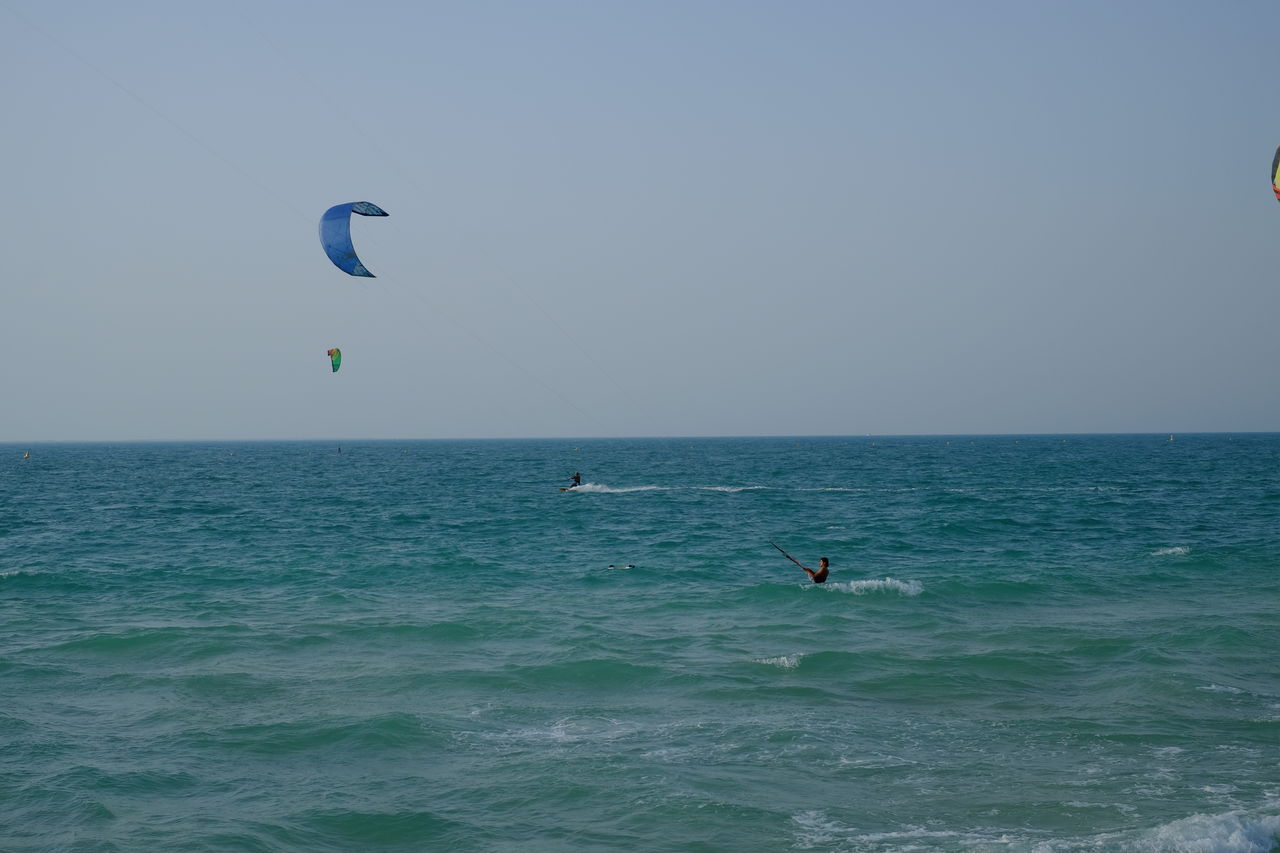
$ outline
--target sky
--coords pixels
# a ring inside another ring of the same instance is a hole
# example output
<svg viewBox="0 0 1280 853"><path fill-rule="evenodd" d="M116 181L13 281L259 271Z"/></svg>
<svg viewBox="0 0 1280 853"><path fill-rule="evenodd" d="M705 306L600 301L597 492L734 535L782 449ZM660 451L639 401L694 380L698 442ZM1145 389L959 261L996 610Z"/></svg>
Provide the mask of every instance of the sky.
<svg viewBox="0 0 1280 853"><path fill-rule="evenodd" d="M0 385L0 442L649 436L1153 433L1280 430L1280 207L1269 187L1270 161L1280 139L1280 3L816 0L421 0L227 0L211 5L152 0L0 0L0 151L7 202L0 210L0 331L7 355ZM323 256L316 226L330 205L371 200L391 216L353 221L354 244L375 278L347 277ZM342 348L342 370L330 372L328 348Z"/></svg>

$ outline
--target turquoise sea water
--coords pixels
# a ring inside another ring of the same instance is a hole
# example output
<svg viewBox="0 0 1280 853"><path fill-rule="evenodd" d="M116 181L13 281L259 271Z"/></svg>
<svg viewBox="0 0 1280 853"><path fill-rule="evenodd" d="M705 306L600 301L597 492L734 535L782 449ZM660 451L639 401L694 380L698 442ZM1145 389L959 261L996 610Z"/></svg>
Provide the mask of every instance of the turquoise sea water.
<svg viewBox="0 0 1280 853"><path fill-rule="evenodd" d="M1032 851L1264 851L1280 849L1280 435L917 438L402 442L82 445L0 445L0 851ZM808 565L831 558L832 580L819 587L768 545L773 539ZM585 488L560 493L573 471L582 471Z"/></svg>

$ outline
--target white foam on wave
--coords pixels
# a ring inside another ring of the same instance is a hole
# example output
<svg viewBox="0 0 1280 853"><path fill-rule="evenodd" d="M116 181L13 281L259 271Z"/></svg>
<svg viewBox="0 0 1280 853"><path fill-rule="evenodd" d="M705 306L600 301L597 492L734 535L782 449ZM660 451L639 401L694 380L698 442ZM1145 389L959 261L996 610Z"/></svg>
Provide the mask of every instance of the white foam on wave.
<svg viewBox="0 0 1280 853"><path fill-rule="evenodd" d="M870 490L863 488L837 487L820 487L792 488L768 485L650 485L624 487L616 487L601 483L587 482L577 486L567 487L563 491L610 494L656 491L710 491L731 494L754 491L830 492L849 493L862 493Z"/></svg>
<svg viewBox="0 0 1280 853"><path fill-rule="evenodd" d="M980 827L963 830L946 830L907 825L895 830L867 832L833 819L819 811L812 810L793 814L793 847L797 849L835 849L853 851L968 849L1027 851L1034 853L1059 853L1106 850L1121 853L1271 853L1280 847L1280 815L1251 815L1242 811L1213 815L1199 814L1147 830L1112 832L1091 836L1045 840L1024 836L1015 831Z"/></svg>
<svg viewBox="0 0 1280 853"><path fill-rule="evenodd" d="M580 492L610 494L626 493L663 490L663 487L651 485L630 487L611 487L603 484L591 483L584 483L579 486L573 487L569 491Z"/></svg>
<svg viewBox="0 0 1280 853"><path fill-rule="evenodd" d="M845 826L826 817L819 811L806 811L792 816L792 820L797 824L794 846L800 849L809 849L829 846L846 833Z"/></svg>
<svg viewBox="0 0 1280 853"><path fill-rule="evenodd" d="M605 742L629 735L635 728L611 717L582 715L571 715L540 725L521 727L493 735L492 739L529 745L546 744L568 744Z"/></svg>
<svg viewBox="0 0 1280 853"><path fill-rule="evenodd" d="M756 663L776 666L783 669L795 669L799 664L804 655L803 652L791 655L786 655L770 658L756 659Z"/></svg>
<svg viewBox="0 0 1280 853"><path fill-rule="evenodd" d="M1191 549L1187 546L1174 546L1160 549L1153 552L1151 556L1184 556L1190 553Z"/></svg>
<svg viewBox="0 0 1280 853"><path fill-rule="evenodd" d="M616 494L640 492L688 490L693 491L709 491L725 493L737 493L749 491L757 491L770 489L772 487L755 485L749 486L725 485L671 486L648 485L624 487L615 487L600 483L587 482L575 487L570 487L566 491L606 494Z"/></svg>
<svg viewBox="0 0 1280 853"><path fill-rule="evenodd" d="M852 487L799 487L794 489L794 491L801 492L822 492L845 493L861 493L869 491L869 489Z"/></svg>
<svg viewBox="0 0 1280 853"><path fill-rule="evenodd" d="M863 595L881 592L894 592L911 597L920 595L923 591L923 586L918 580L904 581L886 577L887 578L844 582L826 583L826 588L857 595Z"/></svg>
<svg viewBox="0 0 1280 853"><path fill-rule="evenodd" d="M1191 853L1268 853L1280 846L1280 815L1251 816L1243 812L1236 811L1223 814L1213 815L1199 814L1156 828L1133 844L1133 850L1155 853L1159 851L1187 851Z"/></svg>
<svg viewBox="0 0 1280 853"><path fill-rule="evenodd" d="M1118 811L1124 814L1132 814L1136 812L1137 808L1131 805L1120 803L1095 802L1075 800L1076 801L1067 801L1064 805L1076 809L1110 809Z"/></svg>
<svg viewBox="0 0 1280 853"><path fill-rule="evenodd" d="M938 849L934 843L941 840L956 840L968 846L979 843L989 843L997 839L983 836L974 836L954 831L926 829L922 827L909 826L897 831L865 833L831 818L819 811L805 811L791 816L796 827L793 846L798 849L832 849L857 851L872 850L931 850Z"/></svg>
<svg viewBox="0 0 1280 853"><path fill-rule="evenodd" d="M1196 688L1199 690L1209 692L1217 692L1231 694L1243 694L1245 691L1239 688L1212 683L1210 684Z"/></svg>

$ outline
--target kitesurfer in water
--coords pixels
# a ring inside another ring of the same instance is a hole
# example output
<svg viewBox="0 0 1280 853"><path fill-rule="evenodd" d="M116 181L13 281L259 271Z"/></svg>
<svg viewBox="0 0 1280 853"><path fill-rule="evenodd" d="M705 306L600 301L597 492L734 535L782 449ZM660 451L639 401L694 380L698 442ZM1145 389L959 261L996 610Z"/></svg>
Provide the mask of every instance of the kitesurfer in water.
<svg viewBox="0 0 1280 853"><path fill-rule="evenodd" d="M827 580L829 573L829 562L827 557L820 557L819 562L819 568L816 572L802 565L800 566L810 577L814 583L823 583Z"/></svg>
<svg viewBox="0 0 1280 853"><path fill-rule="evenodd" d="M573 484L570 488L576 488L582 485L581 478L581 474L575 471L575 474L570 478Z"/></svg>
<svg viewBox="0 0 1280 853"><path fill-rule="evenodd" d="M829 571L829 562L827 557L821 557L819 561L819 569L816 571L810 569L801 563L775 543L771 542L770 544L788 559L806 572L814 583L818 584L823 583L828 579Z"/></svg>

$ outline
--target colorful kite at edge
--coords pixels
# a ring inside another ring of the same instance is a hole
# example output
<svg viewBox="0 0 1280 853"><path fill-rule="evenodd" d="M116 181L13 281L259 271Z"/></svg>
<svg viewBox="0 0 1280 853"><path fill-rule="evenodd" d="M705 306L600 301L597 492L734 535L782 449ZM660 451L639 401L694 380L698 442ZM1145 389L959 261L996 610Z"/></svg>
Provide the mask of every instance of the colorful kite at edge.
<svg viewBox="0 0 1280 853"><path fill-rule="evenodd" d="M326 351L331 360L332 372L336 373L340 369L342 357L340 349L336 348L333 348Z"/></svg>
<svg viewBox="0 0 1280 853"><path fill-rule="evenodd" d="M1272 168L1273 190L1278 201L1280 201L1280 147L1278 147L1273 158Z"/></svg>
<svg viewBox="0 0 1280 853"><path fill-rule="evenodd" d="M320 240L329 259L340 269L352 276L375 277L363 264L357 256L351 239L350 228L351 214L385 217L389 215L376 205L369 202L355 202L336 205L327 210L322 217L319 227Z"/></svg>

